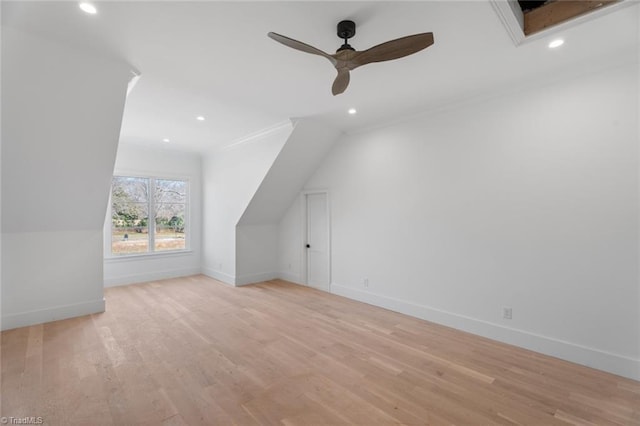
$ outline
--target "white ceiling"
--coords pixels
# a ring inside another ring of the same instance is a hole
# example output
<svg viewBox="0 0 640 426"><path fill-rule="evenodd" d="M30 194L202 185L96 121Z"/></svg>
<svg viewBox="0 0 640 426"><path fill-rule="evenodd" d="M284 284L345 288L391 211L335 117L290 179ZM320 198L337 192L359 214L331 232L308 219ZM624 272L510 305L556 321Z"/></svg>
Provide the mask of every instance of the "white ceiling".
<svg viewBox="0 0 640 426"><path fill-rule="evenodd" d="M75 2L2 2L2 23L92 49L106 49L113 55L124 59L143 74L127 100L121 136L122 143L134 143L204 152L226 146L293 117L321 117L344 131L352 131L423 111L529 84L540 79L554 80L559 75L576 74L620 60L636 60L638 48L638 6L626 7L577 26L554 32L553 37L562 36L567 43L556 51L547 48L551 35L515 47L490 4L486 1L340 2L163 2L95 2L99 12L93 16L83 13ZM436 43L425 51L394 61L367 65L352 72L351 84L345 93L334 98L329 91L336 72L326 59L287 48L266 37L271 30L332 53L342 43L335 34L336 23L349 18L357 23L357 35L349 42L359 51L385 41L416 33L433 31ZM358 109L358 115L350 116L345 112L352 106ZM197 114L207 117L205 122L196 121ZM163 138L171 138L171 144L162 143Z"/></svg>

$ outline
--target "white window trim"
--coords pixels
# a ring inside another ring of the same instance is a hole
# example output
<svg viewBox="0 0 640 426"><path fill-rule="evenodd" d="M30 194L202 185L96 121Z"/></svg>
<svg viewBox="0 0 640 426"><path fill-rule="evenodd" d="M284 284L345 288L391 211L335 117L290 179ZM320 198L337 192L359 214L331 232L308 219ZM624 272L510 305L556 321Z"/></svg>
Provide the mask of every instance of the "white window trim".
<svg viewBox="0 0 640 426"><path fill-rule="evenodd" d="M112 252L112 201L111 199L112 187L110 187L109 198L103 232L103 246L104 260L110 262L122 260L128 261L133 260L140 260L148 258L178 256L192 253L191 244L191 190L192 182L189 176L126 170L117 170L113 173L113 177L133 177L149 179L150 184L149 193L152 194L155 189L155 180L176 180L185 181L187 185L185 208L185 248L176 250L150 251L143 253L135 253L114 255ZM155 247L155 232L149 232L149 249ZM152 201L150 198L148 207L152 208Z"/></svg>
<svg viewBox="0 0 640 426"><path fill-rule="evenodd" d="M170 257L189 256L193 254L193 250L187 249L181 250L170 250L159 252L139 253L135 253L124 255L113 255L104 258L105 263L114 263L135 261L144 260L149 260L157 258Z"/></svg>

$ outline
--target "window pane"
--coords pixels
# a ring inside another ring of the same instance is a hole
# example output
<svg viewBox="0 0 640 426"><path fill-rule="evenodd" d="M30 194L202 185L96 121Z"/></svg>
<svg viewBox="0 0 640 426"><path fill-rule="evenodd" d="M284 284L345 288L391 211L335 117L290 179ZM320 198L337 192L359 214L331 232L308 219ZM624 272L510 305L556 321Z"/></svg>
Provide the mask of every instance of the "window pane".
<svg viewBox="0 0 640 426"><path fill-rule="evenodd" d="M132 219L127 217L114 214L111 221L111 253L116 254L145 253L149 251L149 217L147 205L140 203L131 203L130 207L139 213Z"/></svg>
<svg viewBox="0 0 640 426"><path fill-rule="evenodd" d="M131 202L148 202L149 179L145 178L117 176L113 178L112 189L112 198L114 202L119 200Z"/></svg>
<svg viewBox="0 0 640 426"><path fill-rule="evenodd" d="M185 231L185 218L187 194L187 182L178 180L158 179L155 182L154 204L155 208L155 251L180 250L186 248Z"/></svg>
<svg viewBox="0 0 640 426"><path fill-rule="evenodd" d="M186 203L186 181L156 179L155 197L154 200L156 204L169 203Z"/></svg>
<svg viewBox="0 0 640 426"><path fill-rule="evenodd" d="M156 206L155 251L178 250L182 250L186 248L185 231L185 204L170 203L156 204Z"/></svg>
<svg viewBox="0 0 640 426"><path fill-rule="evenodd" d="M148 208L149 180L145 178L127 177L114 177L112 187L112 233L111 237L112 247L112 254L144 253L149 251L149 235L148 231L149 213Z"/></svg>

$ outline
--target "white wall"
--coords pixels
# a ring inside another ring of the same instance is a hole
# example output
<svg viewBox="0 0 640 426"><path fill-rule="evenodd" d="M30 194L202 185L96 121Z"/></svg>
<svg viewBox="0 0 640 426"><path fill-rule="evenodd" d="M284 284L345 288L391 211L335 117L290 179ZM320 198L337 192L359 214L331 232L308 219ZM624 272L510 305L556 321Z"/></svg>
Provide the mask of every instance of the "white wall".
<svg viewBox="0 0 640 426"><path fill-rule="evenodd" d="M102 275L102 230L128 82L131 76L130 66L102 55L98 52L78 50L3 26L2 31L2 281L2 327L6 329L96 312L104 310Z"/></svg>
<svg viewBox="0 0 640 426"><path fill-rule="evenodd" d="M2 280L2 240L0 237L0 330L3 330L2 319ZM1 210L2 198L1 192L2 184L2 178L1 169L0 170L0 225L2 222L2 208ZM2 153L2 135L0 130L0 166L1 168ZM2 129L2 102L0 101L0 129ZM2 85L0 81L0 99L3 99L2 92ZM0 7L0 23L2 20L2 7ZM2 59L0 53L0 65Z"/></svg>
<svg viewBox="0 0 640 426"><path fill-rule="evenodd" d="M237 144L225 150L211 153L203 158L203 249L202 270L205 274L230 284L236 284L236 227L241 217L272 164L285 143L292 130L292 125L286 125Z"/></svg>
<svg viewBox="0 0 640 426"><path fill-rule="evenodd" d="M202 179L201 158L198 154L174 151L163 147L153 148L121 143L118 149L114 175L154 176L159 177L185 179L189 180L189 190L190 204L188 225L189 229L189 251L182 253L166 253L124 258L110 255L110 220L105 220L105 240L104 283L105 287L197 274L201 272L202 236Z"/></svg>
<svg viewBox="0 0 640 426"><path fill-rule="evenodd" d="M278 226L275 224L253 225L238 225L236 228L236 276L235 285L242 285L264 281L276 278L278 277L277 268L277 255Z"/></svg>
<svg viewBox="0 0 640 426"><path fill-rule="evenodd" d="M471 104L356 135L339 142L305 187L330 190L332 210L332 291L336 293L630 377L640 378L640 320L638 266L638 65L634 64L526 90L496 99ZM280 223L279 266L299 265L299 245L300 203L295 203ZM513 308L513 320L502 319L502 307ZM369 288L363 286L364 278L369 278Z"/></svg>

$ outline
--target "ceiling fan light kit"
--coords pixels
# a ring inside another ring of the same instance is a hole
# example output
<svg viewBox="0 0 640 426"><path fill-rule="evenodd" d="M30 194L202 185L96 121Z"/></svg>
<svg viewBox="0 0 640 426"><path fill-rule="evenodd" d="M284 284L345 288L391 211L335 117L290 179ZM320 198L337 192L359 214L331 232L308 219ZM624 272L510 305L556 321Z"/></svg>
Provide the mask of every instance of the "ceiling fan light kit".
<svg viewBox="0 0 640 426"><path fill-rule="evenodd" d="M337 24L337 36L344 41L334 54L329 54L312 46L270 31L267 35L274 40L288 47L308 53L324 57L329 60L336 69L338 74L332 86L332 92L334 96L343 93L348 86L350 79L350 72L360 66L375 62L382 62L401 58L412 54L431 46L434 42L434 38L431 32L412 35L389 41L363 51L356 51L347 41L356 34L356 23L350 20L343 20Z"/></svg>

